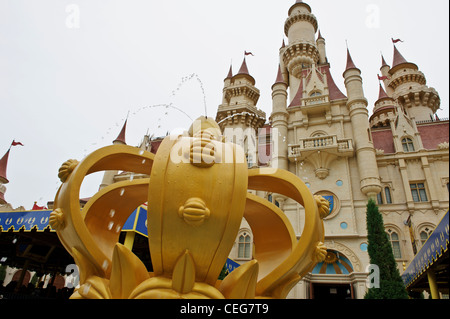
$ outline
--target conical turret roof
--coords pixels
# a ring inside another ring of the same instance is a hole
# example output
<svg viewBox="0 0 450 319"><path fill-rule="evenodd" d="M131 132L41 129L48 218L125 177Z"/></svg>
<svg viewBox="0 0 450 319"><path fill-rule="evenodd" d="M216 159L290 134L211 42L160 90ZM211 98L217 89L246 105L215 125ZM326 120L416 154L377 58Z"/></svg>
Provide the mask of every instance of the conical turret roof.
<svg viewBox="0 0 450 319"><path fill-rule="evenodd" d="M233 77L232 65L230 65L229 73L228 74L225 80L230 79Z"/></svg>
<svg viewBox="0 0 450 319"><path fill-rule="evenodd" d="M126 145L126 128L128 119L127 119L124 124L121 131L118 136L113 142L113 144L117 144L117 142L121 143Z"/></svg>
<svg viewBox="0 0 450 319"><path fill-rule="evenodd" d="M10 150L9 148L8 150L4 156L0 159L0 183L5 184L9 183L9 181L7 178L7 167Z"/></svg>
<svg viewBox="0 0 450 319"><path fill-rule="evenodd" d="M345 72L346 71L347 71L351 69L358 69L355 65L352 59L349 49L347 47L347 63Z"/></svg>
<svg viewBox="0 0 450 319"><path fill-rule="evenodd" d="M276 80L274 84L278 84L281 83L286 84L286 83L282 74L281 70L281 66L279 65L277 76Z"/></svg>
<svg viewBox="0 0 450 319"><path fill-rule="evenodd" d="M399 51L395 45L394 46L394 51L392 67L390 71L388 72L391 74L395 73L397 70L403 67L410 68L417 70L418 70L418 68L416 64L407 61Z"/></svg>
<svg viewBox="0 0 450 319"><path fill-rule="evenodd" d="M256 82L254 78L250 75L246 61L246 60L245 56L244 59L240 69L236 75L235 74L234 78L241 76L243 76L245 77L251 81L252 85L255 85Z"/></svg>

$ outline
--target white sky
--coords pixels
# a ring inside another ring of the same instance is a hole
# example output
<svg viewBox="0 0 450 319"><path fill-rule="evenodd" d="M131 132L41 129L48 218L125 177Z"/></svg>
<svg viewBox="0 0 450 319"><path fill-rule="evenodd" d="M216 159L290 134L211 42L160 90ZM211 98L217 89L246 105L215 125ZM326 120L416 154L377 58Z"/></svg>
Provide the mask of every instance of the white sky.
<svg viewBox="0 0 450 319"><path fill-rule="evenodd" d="M9 158L6 200L15 207L22 206L30 210L35 200L41 206L53 199L60 184L57 175L60 166L66 159L80 159L99 148L110 144L117 136L129 111L127 143L136 147L147 132L160 136L178 127L188 128L191 121L186 115L171 108L149 106L170 104L184 110L193 120L204 113L205 100L208 114L214 117L222 98L223 82L232 60L234 73L239 70L245 49L256 54L247 58L250 73L254 76L262 95L257 106L269 116L271 112L271 87L276 78L279 51L284 35L284 23L293 0L189 0L154 1L150 0L0 0L0 158L7 151L13 139L22 142L26 147L13 147ZM388 64L392 64L393 47L391 37L404 40L396 46L406 59L417 64L427 77L428 85L437 89L443 103L438 114L442 118L449 118L449 0L342 0L308 0L327 44L327 53L334 79L339 88L346 94L342 76L346 63L346 39L355 63L362 71L365 92L371 111L378 96L378 79L382 51ZM80 197L90 197L97 189L102 177L98 175L89 178Z"/></svg>

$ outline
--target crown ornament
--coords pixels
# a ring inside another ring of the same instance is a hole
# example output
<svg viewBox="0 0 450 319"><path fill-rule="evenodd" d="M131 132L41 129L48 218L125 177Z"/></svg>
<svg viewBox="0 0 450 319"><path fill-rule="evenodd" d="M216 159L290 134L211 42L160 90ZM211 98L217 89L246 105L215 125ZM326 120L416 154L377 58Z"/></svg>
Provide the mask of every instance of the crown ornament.
<svg viewBox="0 0 450 319"><path fill-rule="evenodd" d="M248 169L244 152L240 146L225 142L218 124L212 119L200 117L191 127L187 135L169 136L164 139L156 155L127 145L114 145L97 150L80 162L73 160L64 163L60 172L62 184L55 197L55 211L51 214L50 223L57 233L61 242L74 259L80 271L80 286L70 298L77 299L225 299L284 298L300 279L326 258L323 220L330 208L327 201L313 196L305 184L296 176L286 171L267 168ZM118 242L121 228L134 210L148 201L147 223L153 272L149 273L139 258L130 250ZM237 268L222 281L218 277L229 255L244 217L251 227L254 237L255 259ZM80 187L85 177L93 173L108 170L122 170L151 177L115 183L100 190L81 208L79 202ZM274 204L249 192L249 190L273 192L291 198L305 208L305 227L299 240L285 214Z"/></svg>

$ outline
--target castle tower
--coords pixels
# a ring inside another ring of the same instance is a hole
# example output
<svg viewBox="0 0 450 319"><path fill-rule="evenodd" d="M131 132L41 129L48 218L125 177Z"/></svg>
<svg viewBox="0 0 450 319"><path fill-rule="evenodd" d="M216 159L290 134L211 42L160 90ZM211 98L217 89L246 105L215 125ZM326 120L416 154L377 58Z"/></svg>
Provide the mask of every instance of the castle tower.
<svg viewBox="0 0 450 319"><path fill-rule="evenodd" d="M280 169L288 170L288 146L287 142L288 130L288 122L289 114L287 110L287 89L288 87L283 77L281 70L281 66L279 66L276 80L272 87L272 95L273 111L271 117L272 128L274 133L273 138L277 138L277 147L275 153L272 158L272 167Z"/></svg>
<svg viewBox="0 0 450 319"><path fill-rule="evenodd" d="M404 58L394 44L394 51L392 67L385 65L382 68L382 73L389 77L384 82L390 96L397 100L408 116L418 122L433 120L435 114L440 107L441 102L439 95L435 89L428 87L425 75L421 72L416 64L409 62Z"/></svg>
<svg viewBox="0 0 450 319"><path fill-rule="evenodd" d="M288 45L280 51L280 56L282 71L285 69L289 72L288 84L290 87L290 95L295 96L300 85L302 71L310 66L319 62L319 50L315 35L318 29L318 23L316 18L312 13L311 7L307 4L300 0L297 0L295 4L288 11L289 16L286 21L284 29L285 34L288 38ZM324 50L324 42L321 38L318 42ZM325 57L321 57L323 62Z"/></svg>
<svg viewBox="0 0 450 319"><path fill-rule="evenodd" d="M370 197L374 198L381 190L380 178L377 165L375 149L371 140L371 135L368 118L369 113L367 108L368 102L364 95L361 71L355 65L351 57L349 50L347 50L347 66L343 75L348 97L347 106L350 116L352 125L354 142L356 149L356 156L360 180L361 192Z"/></svg>
<svg viewBox="0 0 450 319"><path fill-rule="evenodd" d="M256 82L249 72L245 57L238 73L233 76L231 66L227 77L224 81L223 98L222 104L218 108L216 119L227 141L232 141L242 146L246 154L249 166L258 166L257 136L258 129L262 128L266 121L266 115L263 111L259 110L256 106L260 96L260 91L255 86Z"/></svg>
<svg viewBox="0 0 450 319"><path fill-rule="evenodd" d="M319 29L318 39L316 40L316 44L318 48L319 52L319 65L321 65L328 64L328 60L326 52L326 45L325 40L321 34L320 30Z"/></svg>
<svg viewBox="0 0 450 319"><path fill-rule="evenodd" d="M10 183L8 181L6 171L7 173L7 166L10 150L9 148L8 150L5 154L0 160L0 204L7 204L4 195L6 191L6 186L3 185Z"/></svg>
<svg viewBox="0 0 450 319"><path fill-rule="evenodd" d="M373 114L370 118L370 122L371 128L382 127L389 127L390 122L395 118L396 112L396 108L394 99L387 94L380 83L379 90L379 95L378 99L375 103L374 109L373 110Z"/></svg>
<svg viewBox="0 0 450 319"><path fill-rule="evenodd" d="M114 178L118 173L118 171L113 170L115 171L105 171L103 179L99 189L100 190L114 183ZM126 128L128 119L127 119L124 124L119 134L115 140L113 141L113 145L126 145L126 138L125 140L126 132Z"/></svg>

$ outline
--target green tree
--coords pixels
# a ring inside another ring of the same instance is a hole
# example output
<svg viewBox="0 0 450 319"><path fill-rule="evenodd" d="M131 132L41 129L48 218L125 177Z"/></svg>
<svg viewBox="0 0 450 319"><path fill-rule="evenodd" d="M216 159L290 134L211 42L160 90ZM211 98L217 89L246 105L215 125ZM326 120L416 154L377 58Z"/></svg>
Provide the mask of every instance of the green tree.
<svg viewBox="0 0 450 319"><path fill-rule="evenodd" d="M408 295L399 272L393 253L392 247L387 234L385 231L383 219L374 200L370 199L367 208L367 221L368 243L368 251L370 259L370 264L379 266L379 287L370 288L365 296L365 299L408 299Z"/></svg>

